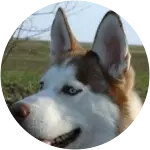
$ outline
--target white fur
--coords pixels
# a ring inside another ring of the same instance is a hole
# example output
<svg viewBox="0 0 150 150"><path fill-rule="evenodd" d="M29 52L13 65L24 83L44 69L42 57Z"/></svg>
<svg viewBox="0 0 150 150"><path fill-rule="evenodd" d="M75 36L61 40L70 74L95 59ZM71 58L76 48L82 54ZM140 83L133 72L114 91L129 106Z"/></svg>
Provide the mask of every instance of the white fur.
<svg viewBox="0 0 150 150"><path fill-rule="evenodd" d="M131 118L136 118L140 111L142 106L142 101L137 93L135 91L133 92L132 92L130 97L131 97L130 101L129 102L131 103L128 104L129 108L129 110L131 113Z"/></svg>
<svg viewBox="0 0 150 150"><path fill-rule="evenodd" d="M24 129L28 131L30 134L39 139L44 139L46 140L53 139L76 128L76 127L80 127L82 131L80 137L74 142L67 147L72 149L79 148L87 148L99 145L109 141L117 136L117 129L116 122L118 118L118 109L110 100L106 95L92 93L88 87L83 85L83 84L76 80L75 75L76 70L75 70L74 66L67 66L61 65L63 66L53 66L45 75L41 80L44 81L45 85L44 89L36 94L26 98L18 103L25 103L29 105L31 112L22 125ZM74 87L83 89L84 91L75 96L69 96L64 94L60 92L60 90L64 84L72 85Z"/></svg>
<svg viewBox="0 0 150 150"><path fill-rule="evenodd" d="M65 148L72 149L79 149L88 148L100 145L109 141L117 136L117 123L119 115L119 111L116 105L111 101L109 96L101 94L97 94L92 92L89 87L83 84L76 79L76 67L72 65L67 65L71 58L69 58L61 65L53 65L40 80L44 82L44 88L37 93L20 101L13 105L17 105L19 103L24 103L28 105L30 109L30 113L25 120L21 124L25 130L38 139L49 140L53 139L65 133L69 132L78 127L82 128L81 129L81 135L72 143ZM126 67L127 67L124 63L124 57L126 54L126 43L124 34L120 28L117 19L115 15L108 15L103 22L98 30L97 36L94 43L92 50L97 53L104 66L111 75L116 77ZM56 16L52 27L51 38L52 36L51 49L51 61L55 60L58 55L71 48L71 40L69 36L69 29L66 25L67 23L64 17L63 13L60 8L56 14ZM104 42L109 41L112 36L117 36L118 41L121 46L120 52L109 57L104 56L110 56L106 54L113 49L106 49ZM61 91L62 87L67 84L83 90L75 96L70 96L65 94ZM106 63L116 55L119 59L121 56L121 62L115 62L115 58L113 64L108 64ZM119 69L115 71L115 64L119 65Z"/></svg>

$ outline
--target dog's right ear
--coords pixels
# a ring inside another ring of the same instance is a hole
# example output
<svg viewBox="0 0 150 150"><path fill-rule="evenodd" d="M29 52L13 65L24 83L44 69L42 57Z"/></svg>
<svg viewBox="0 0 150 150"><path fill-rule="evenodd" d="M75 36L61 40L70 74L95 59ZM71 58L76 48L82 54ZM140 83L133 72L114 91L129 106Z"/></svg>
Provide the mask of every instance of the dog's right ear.
<svg viewBox="0 0 150 150"><path fill-rule="evenodd" d="M131 56L128 49L128 45L123 27L123 25L121 19L119 15L112 11L110 11L106 13L99 26L97 30L97 31L92 49L92 51L96 53L100 60L101 64L107 73L112 77L116 79L120 79L124 73L124 72L128 71L131 65L130 62Z"/></svg>
<svg viewBox="0 0 150 150"><path fill-rule="evenodd" d="M59 8L57 12L56 11L56 15L52 25L51 32L51 39L50 50L51 62L55 61L57 58L65 52L69 51L74 50L80 47L80 45L76 40L72 33L69 25L65 14L62 8Z"/></svg>

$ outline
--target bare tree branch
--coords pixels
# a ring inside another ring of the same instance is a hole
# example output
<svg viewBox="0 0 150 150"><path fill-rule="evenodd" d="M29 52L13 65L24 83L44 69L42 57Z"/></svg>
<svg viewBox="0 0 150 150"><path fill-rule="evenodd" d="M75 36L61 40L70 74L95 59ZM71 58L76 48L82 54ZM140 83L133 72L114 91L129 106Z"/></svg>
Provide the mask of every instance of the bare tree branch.
<svg viewBox="0 0 150 150"><path fill-rule="evenodd" d="M64 2L63 3L64 3L64 7L67 14L68 12L68 16L71 16L81 12L90 7L90 5L84 7L78 8L76 11L75 9L77 6L78 1L77 3L77 1L73 2L68 1ZM40 34L42 34L42 32L44 33L50 29L50 27L47 27L43 29L27 28L18 27L17 30L20 30L33 33L33 31L34 33L35 31L35 35ZM51 11L47 12L35 13L31 15L33 16L37 16L37 17L41 15L54 15L56 10L57 10L57 8L62 4L60 3L56 3L58 4L55 4L53 9ZM31 37L35 36L34 35L34 34L32 34Z"/></svg>
<svg viewBox="0 0 150 150"><path fill-rule="evenodd" d="M91 7L90 6L89 4L88 6L84 6L86 7L80 9L76 12L72 12L70 13L69 11L68 15L71 16L78 14Z"/></svg>
<svg viewBox="0 0 150 150"><path fill-rule="evenodd" d="M60 3L56 3L58 4L55 4L53 10L52 10L48 12L37 13L33 13L32 16L47 15L54 14L55 14L55 11L57 7L58 7Z"/></svg>
<svg viewBox="0 0 150 150"><path fill-rule="evenodd" d="M16 29L19 30L20 32L20 30L24 31L33 32L42 32L43 30L43 33L46 29L47 30L47 28L45 29L36 29L38 30L34 29L30 29L24 28L19 27L19 28Z"/></svg>
<svg viewBox="0 0 150 150"><path fill-rule="evenodd" d="M5 61L6 61L8 57L11 52L12 50L13 52L13 50L16 46L20 36L22 30L19 30L17 36L15 40L14 39L13 37L15 33L15 31L11 38L12 39L10 40L14 40L13 42L14 43L11 43L10 47L6 53L3 57L2 64L3 65ZM21 27L23 27L24 23L24 20L20 26ZM10 42L11 42L12 41L10 41ZM9 44L9 43L8 42L8 44Z"/></svg>
<svg viewBox="0 0 150 150"><path fill-rule="evenodd" d="M17 46L19 39L23 36L21 35L26 33L26 37L25 35L24 39L31 39L38 36L39 37L46 33L47 32L49 32L51 28L51 24L47 27L43 28L45 29L40 29L35 26L33 21L35 16L36 17L49 15L53 15L57 12L56 11L60 6L64 8L69 17L76 14L81 12L90 7L90 6L79 7L78 4L80 2L76 1L65 1L67 2L56 3L53 8L49 11L45 12L38 12L34 13L28 18L24 21L22 23L16 30L12 36L8 44L7 51L6 50L3 58L2 65L6 61L9 55L14 49ZM22 41L24 41L23 39Z"/></svg>
<svg viewBox="0 0 150 150"><path fill-rule="evenodd" d="M41 13L35 13L31 15L34 16L45 15L54 14L54 12L45 12Z"/></svg>
<svg viewBox="0 0 150 150"><path fill-rule="evenodd" d="M30 38L41 35L42 34L46 32L49 32L51 28L51 26L47 27L47 28L43 30L39 30L39 32L29 36L29 38Z"/></svg>
<svg viewBox="0 0 150 150"><path fill-rule="evenodd" d="M70 8L67 8L65 9L66 13L67 13L74 10L77 6L77 2L78 3L76 0Z"/></svg>

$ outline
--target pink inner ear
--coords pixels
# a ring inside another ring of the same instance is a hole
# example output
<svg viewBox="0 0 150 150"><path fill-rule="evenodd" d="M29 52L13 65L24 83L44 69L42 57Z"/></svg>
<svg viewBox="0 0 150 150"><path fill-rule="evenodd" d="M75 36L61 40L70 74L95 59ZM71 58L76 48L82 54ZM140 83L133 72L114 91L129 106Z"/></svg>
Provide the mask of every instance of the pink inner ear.
<svg viewBox="0 0 150 150"><path fill-rule="evenodd" d="M112 36L110 37L105 37L104 40L105 38L104 42L105 48L106 48L104 54L105 52L105 65L106 69L108 69L112 66L110 65L116 64L116 67L118 67L121 60L121 47L120 42L117 36ZM106 36L108 36L107 34Z"/></svg>

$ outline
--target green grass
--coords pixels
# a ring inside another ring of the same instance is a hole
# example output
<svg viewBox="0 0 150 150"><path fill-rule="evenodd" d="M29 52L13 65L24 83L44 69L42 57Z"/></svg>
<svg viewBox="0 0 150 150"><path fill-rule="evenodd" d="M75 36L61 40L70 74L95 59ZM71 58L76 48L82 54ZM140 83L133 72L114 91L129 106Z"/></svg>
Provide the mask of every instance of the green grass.
<svg viewBox="0 0 150 150"><path fill-rule="evenodd" d="M7 60L2 66L1 76L2 86L3 91L5 99L8 105L10 105L16 100L18 100L37 91L39 87L39 80L42 75L46 70L48 68L49 60L49 46L48 42L38 41L26 41L20 40L14 50L9 56ZM143 101L144 101L147 93L149 77L149 73L147 57L144 48L141 46L130 46L130 50L132 55L132 63L134 68L136 72L136 88L140 95ZM88 43L82 43L83 47L90 48L90 44ZM6 53L7 52L9 45L8 45L6 49Z"/></svg>

